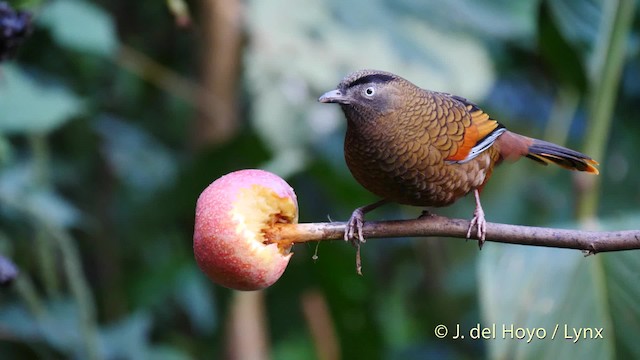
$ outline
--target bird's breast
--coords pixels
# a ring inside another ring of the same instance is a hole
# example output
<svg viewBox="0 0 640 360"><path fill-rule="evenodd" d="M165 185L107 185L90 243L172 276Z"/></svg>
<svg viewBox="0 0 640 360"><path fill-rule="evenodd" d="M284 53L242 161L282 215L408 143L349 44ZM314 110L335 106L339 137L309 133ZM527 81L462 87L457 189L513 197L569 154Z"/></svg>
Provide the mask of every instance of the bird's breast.
<svg viewBox="0 0 640 360"><path fill-rule="evenodd" d="M355 179L368 190L380 197L403 204L419 206L443 206L448 205L484 183L491 171L494 160L491 154L495 151L486 151L472 161L462 164L451 164L444 161L444 155L433 143L443 137L437 130L424 126L405 126L399 129L391 127L365 128L354 127L350 124L347 130L344 148L346 162Z"/></svg>

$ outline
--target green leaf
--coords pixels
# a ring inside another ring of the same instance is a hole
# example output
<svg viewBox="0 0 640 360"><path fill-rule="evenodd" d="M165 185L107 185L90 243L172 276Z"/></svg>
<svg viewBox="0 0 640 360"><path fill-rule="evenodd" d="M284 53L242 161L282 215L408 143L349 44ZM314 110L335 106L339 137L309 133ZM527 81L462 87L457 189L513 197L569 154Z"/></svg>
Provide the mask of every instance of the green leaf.
<svg viewBox="0 0 640 360"><path fill-rule="evenodd" d="M176 161L169 149L141 128L109 116L104 116L95 123L95 130L101 137L103 141L102 150L109 164L121 180L136 192L136 196L145 197L150 195L156 190L167 186L173 183L177 175Z"/></svg>
<svg viewBox="0 0 640 360"><path fill-rule="evenodd" d="M313 343L306 337L301 334L294 334L288 337L286 341L282 341L275 344L272 353L272 358L278 360L314 359L317 355L314 351Z"/></svg>
<svg viewBox="0 0 640 360"><path fill-rule="evenodd" d="M195 265L191 265L182 270L177 280L175 294L177 300L187 314L193 326L201 334L209 333L216 328L218 321L215 306L215 299L212 295L210 282L205 277L202 272L197 269Z"/></svg>
<svg viewBox="0 0 640 360"><path fill-rule="evenodd" d="M37 338L39 330L38 326L34 318L29 313L23 304L11 304L5 303L0 310L0 331L7 334L11 334L12 337L25 340L30 339Z"/></svg>
<svg viewBox="0 0 640 360"><path fill-rule="evenodd" d="M110 15L100 8L89 2L74 0L58 0L50 3L43 11L39 19L41 24L49 28L55 41L59 44L70 49L102 56L113 56L117 50L118 44L114 23Z"/></svg>
<svg viewBox="0 0 640 360"><path fill-rule="evenodd" d="M640 306L637 300L640 296L637 275L640 271L640 253L633 251L600 254L586 258L578 251L549 248L491 244L482 251L479 262L480 301L484 317L483 327L489 327L496 323L495 339L487 342L490 358L511 358L528 359L551 358L637 358L640 354L640 347L632 334L640 333ZM635 227L640 220L640 215L635 215L622 222L605 222L603 227L610 229ZM526 338L521 340L511 337L537 328L542 338L535 337L528 343ZM576 339L574 329L602 329L603 339L594 339L595 331L589 330ZM508 331L513 325L513 332Z"/></svg>
<svg viewBox="0 0 640 360"><path fill-rule="evenodd" d="M7 164L13 157L14 156L13 149L11 145L6 136L2 136L2 134L0 134L0 166Z"/></svg>
<svg viewBox="0 0 640 360"><path fill-rule="evenodd" d="M560 32L556 24L551 17L548 3L546 2L542 5L539 17L539 35L538 45L542 56L546 62L550 65L552 73L560 82L571 85L582 91L586 88L586 78L584 66L578 54L567 41Z"/></svg>
<svg viewBox="0 0 640 360"><path fill-rule="evenodd" d="M11 305L0 307L0 330L8 334L17 339L27 342L43 342L55 349L68 355L75 354L75 358L82 358L81 354L83 347L81 336L79 329L79 318L76 304L68 299L53 301L46 304L46 311L35 318L24 306L16 305Z"/></svg>
<svg viewBox="0 0 640 360"><path fill-rule="evenodd" d="M22 162L15 165L4 168L0 174L0 201L11 206L7 210L17 209L21 212L25 211L28 213L57 226L62 227L68 227L77 224L81 218L81 213L76 207L50 188L39 186L34 164L30 162Z"/></svg>
<svg viewBox="0 0 640 360"><path fill-rule="evenodd" d="M189 360L193 359L191 356L182 350L177 348L165 345L155 346L150 348L148 352L148 359L161 360Z"/></svg>
<svg viewBox="0 0 640 360"><path fill-rule="evenodd" d="M150 315L144 312L139 312L133 314L122 320L112 325L105 328L101 331L101 352L106 359L146 359L150 358L148 353L149 349L149 339L151 328L151 319Z"/></svg>
<svg viewBox="0 0 640 360"><path fill-rule="evenodd" d="M540 0L522 0L518 1L506 0L464 0L442 1L400 0L395 5L405 10L408 14L421 16L430 23L434 23L441 27L452 30L459 30L483 34L494 39L521 41L531 40L535 32L535 21L536 7Z"/></svg>
<svg viewBox="0 0 640 360"><path fill-rule="evenodd" d="M0 74L0 119L0 133L14 134L37 133L45 133L54 130L82 111L82 102L75 94L62 85L52 86L45 86L35 81L17 67L10 65L2 67Z"/></svg>
<svg viewBox="0 0 640 360"><path fill-rule="evenodd" d="M592 55L599 37L602 36L599 32L603 16L603 8L606 2L602 0L555 0L546 2L549 7L551 17L562 36L578 51L584 66L587 70L591 70L593 60Z"/></svg>

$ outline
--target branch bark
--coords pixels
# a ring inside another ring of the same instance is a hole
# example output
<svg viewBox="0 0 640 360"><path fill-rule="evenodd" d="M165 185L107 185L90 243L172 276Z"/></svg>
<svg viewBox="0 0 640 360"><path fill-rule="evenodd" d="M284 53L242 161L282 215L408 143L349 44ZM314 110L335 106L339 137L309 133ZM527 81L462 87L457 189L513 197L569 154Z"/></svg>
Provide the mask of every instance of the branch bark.
<svg viewBox="0 0 640 360"><path fill-rule="evenodd" d="M640 230L618 231L611 232L574 230L512 225L496 223L487 223L486 241L524 245L551 247L581 250L591 254L603 252L640 249ZM455 219L432 215L424 218L412 220L406 220L365 222L363 229L364 238L420 237L440 236L466 239L466 235L470 221L462 219ZM325 223L276 224L266 232L265 237L273 241L283 243L298 243L310 241L332 240L343 239L346 222L330 222Z"/></svg>

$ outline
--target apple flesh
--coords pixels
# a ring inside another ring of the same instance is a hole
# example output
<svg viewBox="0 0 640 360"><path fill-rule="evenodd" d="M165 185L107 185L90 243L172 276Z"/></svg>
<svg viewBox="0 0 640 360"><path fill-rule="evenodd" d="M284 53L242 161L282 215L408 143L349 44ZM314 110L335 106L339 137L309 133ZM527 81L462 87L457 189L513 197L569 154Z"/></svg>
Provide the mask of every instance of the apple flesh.
<svg viewBox="0 0 640 360"><path fill-rule="evenodd" d="M265 288L276 282L284 272L292 254L290 250L292 245L274 242L265 235L270 227L277 223L298 223L298 208L296 196L293 190L283 179L267 171L248 169L230 173L214 181L201 194L197 201L193 244L195 258L200 268L214 283L237 290L257 290Z"/></svg>

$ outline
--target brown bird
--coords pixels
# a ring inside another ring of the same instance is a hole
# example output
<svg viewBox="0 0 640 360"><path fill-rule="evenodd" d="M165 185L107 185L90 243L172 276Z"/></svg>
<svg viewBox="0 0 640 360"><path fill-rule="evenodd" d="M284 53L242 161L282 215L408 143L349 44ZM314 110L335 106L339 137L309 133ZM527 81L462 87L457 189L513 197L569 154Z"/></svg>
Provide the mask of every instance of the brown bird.
<svg viewBox="0 0 640 360"><path fill-rule="evenodd" d="M515 160L524 156L544 165L552 163L568 169L598 174L597 162L582 153L557 145L511 132L473 103L459 96L422 89L405 79L391 73L373 70L362 70L350 74L341 81L337 88L322 95L318 100L323 103L339 103L347 119L347 129L344 148L346 162L356 181L383 200L355 209L347 225L344 240L364 242L362 231L365 214L387 202L418 206L440 207L449 205L470 192L474 192L476 207L467 234L470 239L474 225L481 248L486 236L486 222L480 200L480 193L492 174L493 168L504 160Z"/></svg>

